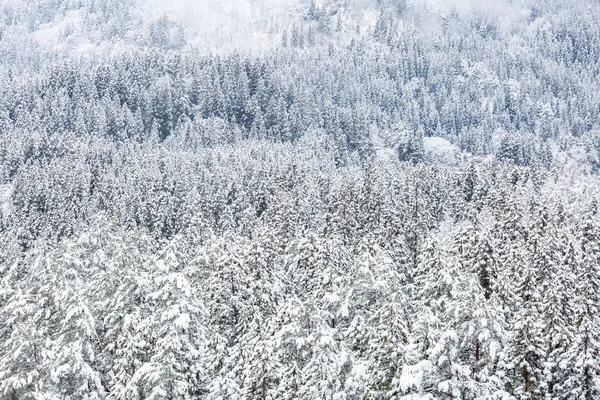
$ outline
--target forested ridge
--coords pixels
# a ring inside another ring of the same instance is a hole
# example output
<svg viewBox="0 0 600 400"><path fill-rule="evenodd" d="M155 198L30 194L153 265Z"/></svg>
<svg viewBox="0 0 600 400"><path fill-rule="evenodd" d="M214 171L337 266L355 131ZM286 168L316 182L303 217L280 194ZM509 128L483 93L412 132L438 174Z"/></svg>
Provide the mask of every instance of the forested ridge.
<svg viewBox="0 0 600 400"><path fill-rule="evenodd" d="M0 399L324 399L329 400L374 399L600 399L600 117L600 4L590 1L505 1L510 19L491 6L439 9L418 1L299 1L295 23L279 30L270 25L273 47L261 52L205 52L193 44L186 27L166 14L154 19L136 14L142 3L133 1L14 0L0 5ZM60 19L60 38L71 43L96 41L109 50L82 54L36 40ZM377 11L372 25L361 23L356 14L367 5Z"/></svg>

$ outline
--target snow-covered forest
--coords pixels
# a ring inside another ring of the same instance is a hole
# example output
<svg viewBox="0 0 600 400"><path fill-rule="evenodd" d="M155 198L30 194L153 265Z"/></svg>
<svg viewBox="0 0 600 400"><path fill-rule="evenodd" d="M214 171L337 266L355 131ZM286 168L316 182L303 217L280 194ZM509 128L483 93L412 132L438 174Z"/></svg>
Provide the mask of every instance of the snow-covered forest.
<svg viewBox="0 0 600 400"><path fill-rule="evenodd" d="M0 400L147 400L154 399L267 400L600 399L600 3L595 0L290 0L1 0L0 5Z"/></svg>

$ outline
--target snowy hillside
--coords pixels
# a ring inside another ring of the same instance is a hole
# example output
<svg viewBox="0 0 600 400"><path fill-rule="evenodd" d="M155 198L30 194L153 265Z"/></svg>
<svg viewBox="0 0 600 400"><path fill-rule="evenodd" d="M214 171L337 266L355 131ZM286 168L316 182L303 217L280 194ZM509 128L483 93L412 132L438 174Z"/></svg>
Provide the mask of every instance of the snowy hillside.
<svg viewBox="0 0 600 400"><path fill-rule="evenodd" d="M310 0L154 0L126 0L104 5L92 2L72 2L56 0L55 4L32 0L12 0L0 6L4 16L0 21L0 29L3 21L9 41L12 33L27 37L47 51L51 50L78 56L94 53L112 54L147 46L176 47L191 46L202 51L225 53L233 51L252 52L263 52L280 45L284 31L290 31L294 25L305 26L311 5ZM315 3L330 15L335 15L349 33L359 27L365 29L374 27L378 13L376 1L363 0L343 3Z"/></svg>
<svg viewBox="0 0 600 400"><path fill-rule="evenodd" d="M529 400L600 399L600 63L600 2L582 0L4 0L0 1L0 400L30 399L43 400Z"/></svg>

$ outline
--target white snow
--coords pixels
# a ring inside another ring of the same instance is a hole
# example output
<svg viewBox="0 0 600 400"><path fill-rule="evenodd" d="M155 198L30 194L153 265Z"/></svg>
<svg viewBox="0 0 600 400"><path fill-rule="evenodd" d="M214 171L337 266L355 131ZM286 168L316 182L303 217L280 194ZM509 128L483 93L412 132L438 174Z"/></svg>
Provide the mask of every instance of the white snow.
<svg viewBox="0 0 600 400"><path fill-rule="evenodd" d="M0 185L0 212L5 219L10 213L10 199L12 192L13 188L11 184L7 184L3 185Z"/></svg>
<svg viewBox="0 0 600 400"><path fill-rule="evenodd" d="M405 366L402 371L402 374L400 378L399 385L400 389L404 392L406 392L411 389L420 389L423 381L424 374L429 373L433 368L431 361L427 360L422 360L417 364L413 366Z"/></svg>
<svg viewBox="0 0 600 400"><path fill-rule="evenodd" d="M423 139L425 151L426 161L433 163L440 163L446 165L453 166L457 164L456 156L460 151L457 146L450 143L447 139L440 137L427 137Z"/></svg>

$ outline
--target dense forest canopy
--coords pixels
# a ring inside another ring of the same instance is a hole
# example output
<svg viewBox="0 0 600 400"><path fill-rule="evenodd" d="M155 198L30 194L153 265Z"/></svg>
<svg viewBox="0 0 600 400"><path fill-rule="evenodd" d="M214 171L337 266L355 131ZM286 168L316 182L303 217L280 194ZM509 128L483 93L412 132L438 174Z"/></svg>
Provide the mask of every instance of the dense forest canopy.
<svg viewBox="0 0 600 400"><path fill-rule="evenodd" d="M600 399L600 78L600 3L589 0L501 0L494 2L391 0L200 1L100 0L5 0L0 3L0 399L325 399L330 400L397 399Z"/></svg>

